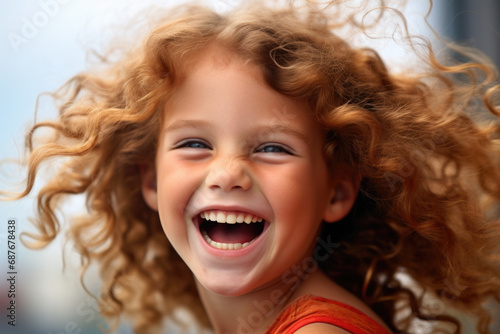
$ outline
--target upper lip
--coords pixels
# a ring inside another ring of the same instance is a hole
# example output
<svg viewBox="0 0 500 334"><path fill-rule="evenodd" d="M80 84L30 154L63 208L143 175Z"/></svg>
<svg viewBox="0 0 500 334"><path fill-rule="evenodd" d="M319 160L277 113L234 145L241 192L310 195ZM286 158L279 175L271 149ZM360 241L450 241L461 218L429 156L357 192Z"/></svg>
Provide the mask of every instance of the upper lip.
<svg viewBox="0 0 500 334"><path fill-rule="evenodd" d="M215 210L231 212L239 212L253 215L254 216L261 218L266 221L269 221L267 217L257 210L254 210L250 208L242 206L234 205L229 206L225 205L220 205L212 204L214 205L205 206L196 211L196 212L193 217L197 216L201 213L205 211Z"/></svg>

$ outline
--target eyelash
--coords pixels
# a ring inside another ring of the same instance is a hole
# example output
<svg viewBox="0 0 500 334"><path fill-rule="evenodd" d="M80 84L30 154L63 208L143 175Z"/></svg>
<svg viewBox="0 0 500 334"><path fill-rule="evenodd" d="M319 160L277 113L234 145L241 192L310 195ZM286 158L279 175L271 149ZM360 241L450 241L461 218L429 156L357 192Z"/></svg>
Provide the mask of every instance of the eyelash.
<svg viewBox="0 0 500 334"><path fill-rule="evenodd" d="M280 153L286 154L293 155L293 154L290 149L287 148L282 145L276 144L266 144L261 146L255 151L258 153L275 153L282 154ZM264 151L269 148L278 149L278 151Z"/></svg>
<svg viewBox="0 0 500 334"><path fill-rule="evenodd" d="M265 144L258 147L255 151L255 153L270 153L283 154L294 155L291 150L282 145L276 144ZM192 140L186 140L181 142L175 146L176 149L183 148L203 149L207 149L212 150L208 143L202 140L196 140L190 139ZM266 149L274 149L271 151L266 151Z"/></svg>
<svg viewBox="0 0 500 334"><path fill-rule="evenodd" d="M203 149L207 149L211 150L212 149L207 143L202 140L187 140L181 142L175 146L176 149L180 148L184 148Z"/></svg>

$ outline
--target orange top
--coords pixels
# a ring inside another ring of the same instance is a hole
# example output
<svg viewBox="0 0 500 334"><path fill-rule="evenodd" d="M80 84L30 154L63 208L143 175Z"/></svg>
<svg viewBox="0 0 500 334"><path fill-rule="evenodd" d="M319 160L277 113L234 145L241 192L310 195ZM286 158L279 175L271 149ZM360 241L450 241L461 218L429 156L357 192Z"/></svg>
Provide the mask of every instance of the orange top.
<svg viewBox="0 0 500 334"><path fill-rule="evenodd" d="M282 312L266 332L266 334L291 334L303 326L314 323L324 323L334 325L355 334L391 334L374 320L365 314L353 307L342 303L327 299L310 295L305 295L295 301Z"/></svg>

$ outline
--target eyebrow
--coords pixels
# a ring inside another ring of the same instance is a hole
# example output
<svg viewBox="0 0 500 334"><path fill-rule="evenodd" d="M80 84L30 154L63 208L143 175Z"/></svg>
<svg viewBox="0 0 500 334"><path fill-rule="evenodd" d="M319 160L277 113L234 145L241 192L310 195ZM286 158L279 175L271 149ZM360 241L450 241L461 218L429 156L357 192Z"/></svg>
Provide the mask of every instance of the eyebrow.
<svg viewBox="0 0 500 334"><path fill-rule="evenodd" d="M304 134L296 129L287 125L279 124L274 125L260 126L256 127L255 133L263 132L266 133L274 133L272 132L284 133L295 137L298 139L307 143L309 141ZM164 133L176 130L187 128L209 128L213 125L210 122L202 120L177 120L171 124L166 127Z"/></svg>
<svg viewBox="0 0 500 334"><path fill-rule="evenodd" d="M172 123L165 128L165 133L171 131L186 128L206 128L211 126L211 123L201 120L177 120Z"/></svg>
<svg viewBox="0 0 500 334"><path fill-rule="evenodd" d="M292 127L280 124L276 124L278 125L272 125L260 127L258 129L259 133L261 131L268 133L267 132L273 133L271 132L279 132L287 134L295 137L307 143L308 141L305 135L301 132Z"/></svg>

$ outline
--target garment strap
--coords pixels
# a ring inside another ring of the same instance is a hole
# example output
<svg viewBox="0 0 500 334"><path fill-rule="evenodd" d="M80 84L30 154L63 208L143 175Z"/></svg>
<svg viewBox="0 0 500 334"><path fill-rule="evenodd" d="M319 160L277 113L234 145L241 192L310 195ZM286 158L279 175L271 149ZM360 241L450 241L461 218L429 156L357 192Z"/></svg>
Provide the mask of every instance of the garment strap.
<svg viewBox="0 0 500 334"><path fill-rule="evenodd" d="M266 334L292 334L300 328L313 323L324 323L334 325L355 334L390 334L377 322L359 310L351 306L339 302L316 296L306 295L298 299L288 306L278 317L270 328L266 332Z"/></svg>

